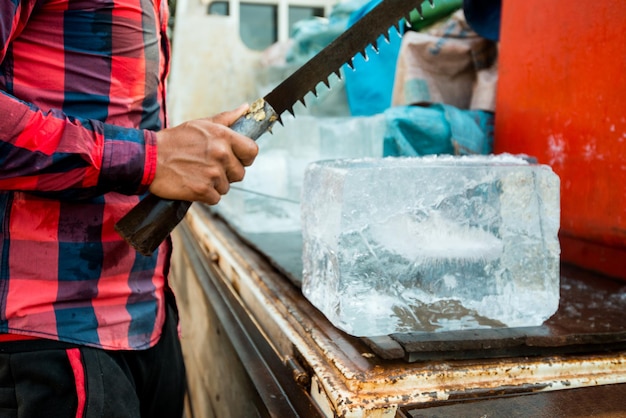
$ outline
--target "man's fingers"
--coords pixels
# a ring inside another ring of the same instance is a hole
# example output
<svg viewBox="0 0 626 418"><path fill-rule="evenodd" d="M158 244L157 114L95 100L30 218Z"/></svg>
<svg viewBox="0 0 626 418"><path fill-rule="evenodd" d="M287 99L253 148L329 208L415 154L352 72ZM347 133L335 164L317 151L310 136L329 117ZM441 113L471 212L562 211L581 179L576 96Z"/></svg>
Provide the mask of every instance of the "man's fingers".
<svg viewBox="0 0 626 418"><path fill-rule="evenodd" d="M213 182L213 188L221 195L225 195L230 189L230 181L224 178L221 178Z"/></svg>
<svg viewBox="0 0 626 418"><path fill-rule="evenodd" d="M250 166L254 161L258 153L258 146L256 142L251 139L244 136L241 136L240 140L236 140L232 142L232 150L234 154L239 160L244 167Z"/></svg>
<svg viewBox="0 0 626 418"><path fill-rule="evenodd" d="M241 105L237 108L233 110L223 112L209 118L212 122L221 124L227 126L231 126L233 123L247 112L250 106L246 103Z"/></svg>
<svg viewBox="0 0 626 418"><path fill-rule="evenodd" d="M258 145L252 140L236 132L231 138L231 144L233 153L245 167L250 166L254 161L258 152ZM226 126L230 126L248 111L249 105L246 103L233 110L224 112L210 118L209 119L211 122L221 124Z"/></svg>
<svg viewBox="0 0 626 418"><path fill-rule="evenodd" d="M226 173L228 180L230 183L242 181L244 177L245 173L245 169L243 165L238 161L238 162L227 169Z"/></svg>

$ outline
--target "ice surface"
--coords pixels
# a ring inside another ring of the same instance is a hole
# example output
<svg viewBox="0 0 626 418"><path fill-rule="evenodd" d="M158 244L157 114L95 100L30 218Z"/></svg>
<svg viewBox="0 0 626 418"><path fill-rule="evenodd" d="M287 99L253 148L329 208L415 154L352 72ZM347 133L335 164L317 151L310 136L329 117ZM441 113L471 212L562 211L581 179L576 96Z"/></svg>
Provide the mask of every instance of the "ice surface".
<svg viewBox="0 0 626 418"><path fill-rule="evenodd" d="M283 116L284 125L275 124L272 134L264 134L258 141L260 150L254 164L247 168L243 182L233 184L231 189L214 209L241 231L250 233L298 231L301 227L300 204L301 189L306 166L311 162L322 159L377 157L382 156L385 124L384 116L380 115L369 117L355 117L319 118L300 114L295 120L287 114Z"/></svg>
<svg viewBox="0 0 626 418"><path fill-rule="evenodd" d="M303 294L338 327L355 336L374 336L400 332L443 331L483 328L538 326L555 313L559 303L559 243L557 237L560 213L558 176L547 166L527 163L524 159L508 155L495 156L394 158L315 161L306 169L301 202L303 242Z"/></svg>

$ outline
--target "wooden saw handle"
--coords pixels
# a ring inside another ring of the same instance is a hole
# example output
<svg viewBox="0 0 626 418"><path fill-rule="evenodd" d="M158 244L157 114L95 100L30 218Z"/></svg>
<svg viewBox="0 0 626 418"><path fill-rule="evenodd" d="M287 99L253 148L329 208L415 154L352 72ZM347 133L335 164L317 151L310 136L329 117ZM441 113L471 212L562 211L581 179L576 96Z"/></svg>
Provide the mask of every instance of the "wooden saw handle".
<svg viewBox="0 0 626 418"><path fill-rule="evenodd" d="M133 247L143 255L150 256L154 251L169 235L184 217L192 202L184 201L163 199L153 194L149 194L143 199L115 224L116 231ZM267 132L279 117L269 104L261 98L252 104L248 112L231 125L232 129L254 140L258 139L263 133Z"/></svg>

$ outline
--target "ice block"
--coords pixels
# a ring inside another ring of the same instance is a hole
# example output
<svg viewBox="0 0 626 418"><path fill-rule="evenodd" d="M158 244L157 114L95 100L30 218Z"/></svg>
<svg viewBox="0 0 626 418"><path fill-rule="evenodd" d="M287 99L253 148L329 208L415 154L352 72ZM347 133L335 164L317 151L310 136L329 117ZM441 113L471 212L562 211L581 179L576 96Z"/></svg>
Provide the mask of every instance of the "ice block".
<svg viewBox="0 0 626 418"><path fill-rule="evenodd" d="M395 333L452 331L485 328L538 326L555 313L559 303L559 247L558 234L560 220L559 179L549 166L529 163L526 159L510 155L486 156L433 156L409 158L350 159L317 161L307 167L303 184L301 206L303 242L303 293L335 326L352 335L370 337Z"/></svg>

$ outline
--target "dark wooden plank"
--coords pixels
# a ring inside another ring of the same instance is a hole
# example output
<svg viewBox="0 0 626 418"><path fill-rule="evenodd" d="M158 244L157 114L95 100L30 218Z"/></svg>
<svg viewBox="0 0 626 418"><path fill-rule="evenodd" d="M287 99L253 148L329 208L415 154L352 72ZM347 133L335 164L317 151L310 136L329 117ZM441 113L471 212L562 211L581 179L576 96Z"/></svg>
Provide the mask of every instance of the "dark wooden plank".
<svg viewBox="0 0 626 418"><path fill-rule="evenodd" d="M399 359L404 358L406 354L403 347L396 341L389 336L377 336L379 337L363 338L362 339L372 350L375 354L385 359Z"/></svg>
<svg viewBox="0 0 626 418"><path fill-rule="evenodd" d="M396 416L411 418L446 418L450 417L461 418L495 417L502 418L524 418L528 417L542 418L611 417L626 417L626 384L616 384L536 393L532 394L481 400L445 405L441 405L429 408L403 408Z"/></svg>

